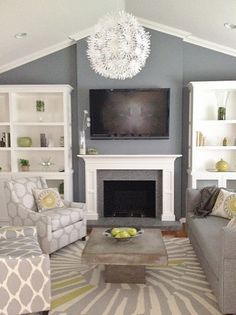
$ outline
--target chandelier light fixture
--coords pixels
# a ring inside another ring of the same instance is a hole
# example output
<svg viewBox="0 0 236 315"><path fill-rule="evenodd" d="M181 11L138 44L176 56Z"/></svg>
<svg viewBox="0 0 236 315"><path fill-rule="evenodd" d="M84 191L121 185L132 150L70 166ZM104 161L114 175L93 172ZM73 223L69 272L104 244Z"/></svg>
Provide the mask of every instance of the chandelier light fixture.
<svg viewBox="0 0 236 315"><path fill-rule="evenodd" d="M87 40L88 44L87 54L90 61L91 66L95 72L106 78L123 80L127 78L133 78L144 67L146 60L150 53L150 34L144 30L144 29L138 22L136 18L132 15L123 11L121 11L115 14L108 14L104 17L95 25L94 32Z"/></svg>

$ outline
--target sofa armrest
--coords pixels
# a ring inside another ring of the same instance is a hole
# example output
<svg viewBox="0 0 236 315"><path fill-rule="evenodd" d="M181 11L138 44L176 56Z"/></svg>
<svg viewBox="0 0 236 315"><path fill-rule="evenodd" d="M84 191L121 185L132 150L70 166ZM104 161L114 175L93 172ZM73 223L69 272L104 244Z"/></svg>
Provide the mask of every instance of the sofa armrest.
<svg viewBox="0 0 236 315"><path fill-rule="evenodd" d="M221 239L222 257L236 260L236 230L226 226L222 228L221 233Z"/></svg>
<svg viewBox="0 0 236 315"><path fill-rule="evenodd" d="M194 212L194 211L196 207L199 203L201 201L201 197L200 190L198 189L187 188L186 193L186 212Z"/></svg>
<svg viewBox="0 0 236 315"><path fill-rule="evenodd" d="M236 289L235 291L236 283L236 233L235 229L232 229L228 227L221 228L221 243L219 255L219 274L218 272L219 280L219 304L220 308L224 314L228 314L235 313L236 301Z"/></svg>

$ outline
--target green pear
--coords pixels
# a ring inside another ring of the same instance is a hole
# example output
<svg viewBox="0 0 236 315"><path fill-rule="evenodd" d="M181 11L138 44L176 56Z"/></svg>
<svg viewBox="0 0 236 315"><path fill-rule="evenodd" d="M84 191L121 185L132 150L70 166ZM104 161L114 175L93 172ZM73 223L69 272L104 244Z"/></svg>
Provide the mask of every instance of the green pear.
<svg viewBox="0 0 236 315"><path fill-rule="evenodd" d="M137 234L137 229L135 228L128 228L127 231L130 236L136 236Z"/></svg>

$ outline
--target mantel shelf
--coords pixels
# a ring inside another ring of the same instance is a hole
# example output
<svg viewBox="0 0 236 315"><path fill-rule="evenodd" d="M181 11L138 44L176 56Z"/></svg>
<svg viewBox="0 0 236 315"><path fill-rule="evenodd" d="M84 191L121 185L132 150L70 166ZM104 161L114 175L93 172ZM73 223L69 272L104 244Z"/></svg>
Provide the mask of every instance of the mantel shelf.
<svg viewBox="0 0 236 315"><path fill-rule="evenodd" d="M146 155L148 154L127 155L123 154L119 155L108 154L104 155L96 154L92 155L80 155L82 154L78 155L77 156L84 159L104 159L108 158L117 159L115 158L122 159L135 159L146 158L153 159L157 158L170 159L175 159L181 157L183 156L179 154L167 154L169 155L162 154L156 155L158 154L152 154Z"/></svg>

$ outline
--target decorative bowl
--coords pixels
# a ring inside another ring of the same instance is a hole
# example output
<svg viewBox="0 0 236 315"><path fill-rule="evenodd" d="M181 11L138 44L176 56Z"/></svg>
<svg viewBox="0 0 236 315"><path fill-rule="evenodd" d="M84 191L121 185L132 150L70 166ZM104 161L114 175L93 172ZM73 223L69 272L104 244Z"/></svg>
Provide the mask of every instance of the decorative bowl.
<svg viewBox="0 0 236 315"><path fill-rule="evenodd" d="M120 237L118 238L112 235L111 232L113 229L114 228L110 228L104 231L103 234L105 236L112 239L119 241L128 241L142 235L144 232L141 228L135 227L118 227L116 228L122 231L125 231L130 228L135 228L137 230L137 234L132 236L131 235L128 237Z"/></svg>
<svg viewBox="0 0 236 315"><path fill-rule="evenodd" d="M18 137L17 142L19 147L31 147L32 145L32 141L31 137Z"/></svg>

